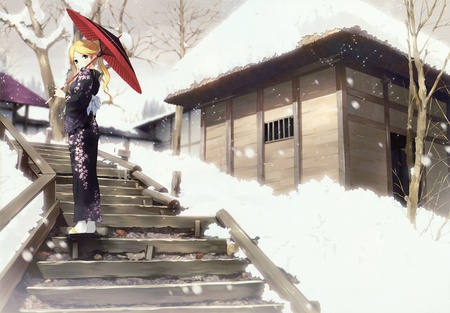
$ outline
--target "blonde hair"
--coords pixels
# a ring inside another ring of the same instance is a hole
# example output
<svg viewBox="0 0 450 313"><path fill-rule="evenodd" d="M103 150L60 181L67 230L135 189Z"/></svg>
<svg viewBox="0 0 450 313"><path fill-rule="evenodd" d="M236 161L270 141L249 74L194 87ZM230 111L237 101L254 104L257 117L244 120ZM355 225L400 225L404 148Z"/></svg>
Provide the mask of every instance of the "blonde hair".
<svg viewBox="0 0 450 313"><path fill-rule="evenodd" d="M74 61L74 53L75 51L81 54L87 55L91 57L95 57L100 51L100 45L99 41L79 40L72 44L68 51L70 61L73 67L76 68ZM101 57L99 57L96 62L98 62L99 68L100 73L102 74L103 90L109 97L109 103L111 103L113 98L108 92L108 85L110 81L110 74Z"/></svg>

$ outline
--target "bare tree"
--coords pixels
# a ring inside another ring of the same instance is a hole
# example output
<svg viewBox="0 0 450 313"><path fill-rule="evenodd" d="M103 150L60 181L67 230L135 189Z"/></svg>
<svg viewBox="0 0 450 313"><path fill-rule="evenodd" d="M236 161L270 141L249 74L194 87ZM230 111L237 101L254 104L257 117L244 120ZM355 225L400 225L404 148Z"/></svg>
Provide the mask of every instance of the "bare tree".
<svg viewBox="0 0 450 313"><path fill-rule="evenodd" d="M169 0L162 4L163 9L159 11L155 11L146 22L151 28L152 38L151 45L156 55L156 59L165 54L175 54L179 59L183 58L187 51L198 43L206 33L218 20L220 12L219 8L220 0L213 1L183 0Z"/></svg>
<svg viewBox="0 0 450 313"><path fill-rule="evenodd" d="M407 162L408 167L411 171L409 179L409 194L406 198L407 202L407 217L415 226L417 210L419 203L419 193L424 167L423 163L425 147L425 141L427 133L428 118L427 113L434 93L439 85L441 78L450 59L450 51L444 59L442 69L431 83L431 88L426 87L427 74L425 70L425 65L430 52L429 46L437 29L444 26L448 26L448 21L444 21L444 14L447 9L447 0L423 0L419 10L416 9L416 0L403 0L406 10L407 15L406 24L408 35L407 40L408 44L409 84L409 99L407 129L407 142L406 146ZM425 37L424 43L420 45L420 39L421 35ZM414 145L413 140L415 144L415 152L413 149ZM417 119L413 119L416 113ZM424 32L428 30L427 34Z"/></svg>
<svg viewBox="0 0 450 313"><path fill-rule="evenodd" d="M47 33L46 29L50 21L55 21L58 17L58 11L52 6L49 7L49 11L44 14L35 10L42 10L42 8L31 0L25 0L25 4L27 8L30 23L25 22L21 19L16 19L15 16L10 14L5 3L1 4L2 12L0 12L0 20L6 28L14 29L23 41L35 54L38 60L46 97L49 98L53 95L53 90L55 85L49 57L49 50L58 42L67 38L67 32L64 25L57 25L52 32ZM50 106L49 121L54 131L57 136L56 139L62 139L63 130L62 115L64 107L60 102L55 101Z"/></svg>
<svg viewBox="0 0 450 313"><path fill-rule="evenodd" d="M53 96L55 87L61 87L55 84L49 58L49 51L58 41L72 39L73 42L80 40L83 36L75 26L69 28L61 23L61 17L64 13L65 8L71 8L70 1L65 0L49 6L44 10L37 0L25 0L25 3L30 21L29 23L9 12L7 5L4 3L0 4L0 21L5 31L14 30L28 47L36 54L45 91L45 95L48 99ZM123 1L119 10L119 14L115 14L115 8L111 5L109 0L95 0L89 13L85 16L101 25L102 12L105 5L109 5L109 13L116 19L116 23L120 32L124 31L131 32L134 28L129 28L125 22L126 14L125 10L128 0ZM55 97L49 104L49 120L53 133L53 139L60 141L64 139L64 126L63 121L65 104L64 99ZM130 57L143 58L140 53L146 49L145 45L149 40L139 34L137 40L133 40L133 46L127 50ZM68 68L66 75L66 81L73 77L74 73ZM52 29L52 31L47 31L47 29Z"/></svg>
<svg viewBox="0 0 450 313"><path fill-rule="evenodd" d="M221 1L219 0L212 5L209 1L206 5L204 1L171 0L163 4L163 10L154 12L151 19L147 20L147 24L151 26L152 34L152 40L150 44L154 51L156 60L164 54L175 54L178 59L182 59L188 50L196 45L213 24L217 22L220 11L217 9ZM176 106L175 119L172 134L172 147L173 155L179 155L180 151L181 129L183 109L181 106Z"/></svg>

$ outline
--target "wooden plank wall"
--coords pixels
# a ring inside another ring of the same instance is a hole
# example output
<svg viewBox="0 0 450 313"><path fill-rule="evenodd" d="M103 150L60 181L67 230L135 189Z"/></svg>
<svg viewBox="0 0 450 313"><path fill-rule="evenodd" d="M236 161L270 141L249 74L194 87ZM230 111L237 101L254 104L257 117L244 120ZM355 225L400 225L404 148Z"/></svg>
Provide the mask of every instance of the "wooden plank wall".
<svg viewBox="0 0 450 313"><path fill-rule="evenodd" d="M349 188L364 188L372 190L381 195L388 195L388 167L391 161L387 159L387 149L388 149L383 101L383 87L380 79L358 71L346 68L348 101L347 105L348 111L349 146L350 178L350 184Z"/></svg>
<svg viewBox="0 0 450 313"><path fill-rule="evenodd" d="M328 95L303 101L301 105L301 114L302 134L301 143L302 147L301 152L301 182L304 183L312 179L320 180L324 177L327 176L339 183L338 127L337 108L337 104L336 92Z"/></svg>
<svg viewBox="0 0 450 313"><path fill-rule="evenodd" d="M350 188L363 188L372 190L380 195L387 195L387 172L386 168L387 164L386 155L386 138L385 131L360 122L349 121L350 147L350 157L351 169L350 178L351 184Z"/></svg>
<svg viewBox="0 0 450 313"><path fill-rule="evenodd" d="M239 179L252 180L257 180L257 135L256 100L256 93L251 93L251 94L239 97L233 99L233 107L232 111L233 125L233 140L234 176Z"/></svg>
<svg viewBox="0 0 450 313"><path fill-rule="evenodd" d="M339 155L338 118L335 69L331 67L326 69L300 77L300 103L301 147L300 183L304 183L310 181L311 179L320 180L327 176L339 183Z"/></svg>
<svg viewBox="0 0 450 313"><path fill-rule="evenodd" d="M226 172L226 122L226 102L221 102L205 108L205 147L206 145L205 154L205 162L215 164L221 171Z"/></svg>
<svg viewBox="0 0 450 313"><path fill-rule="evenodd" d="M295 176L294 167L294 142L293 138L282 139L275 141L264 143L264 178L265 184L273 188L275 194L285 194L294 189ZM290 80L279 84L265 88L263 92L264 123L275 121L293 116L293 100L292 83Z"/></svg>
<svg viewBox="0 0 450 313"><path fill-rule="evenodd" d="M275 194L287 193L293 190L294 186L294 142L293 138L270 142L265 144L265 161L264 166L265 180L265 184L273 188ZM292 103L291 105L271 110L265 112L265 120L278 120L290 115L286 113L292 110Z"/></svg>

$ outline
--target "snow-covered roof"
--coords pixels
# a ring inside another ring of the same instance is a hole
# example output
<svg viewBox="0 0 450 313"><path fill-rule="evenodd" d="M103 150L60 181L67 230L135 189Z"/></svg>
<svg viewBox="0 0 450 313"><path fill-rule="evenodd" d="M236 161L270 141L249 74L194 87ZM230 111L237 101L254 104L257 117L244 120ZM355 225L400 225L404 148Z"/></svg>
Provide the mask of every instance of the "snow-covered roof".
<svg viewBox="0 0 450 313"><path fill-rule="evenodd" d="M7 74L3 73L0 73L0 101L5 102L36 106L45 107L49 106L45 104L46 100L41 97L23 85Z"/></svg>
<svg viewBox="0 0 450 313"><path fill-rule="evenodd" d="M248 0L225 21L206 37L181 60L175 65L168 78L168 94L172 95L204 85L228 74L247 68L297 49L315 38L321 38L339 29L350 29L356 26L374 38L391 46L403 53L407 53L406 28L403 18L394 18L378 8L360 0L349 0L335 1L321 0L309 1L287 0ZM440 41L433 41L429 50L435 52L428 56L427 63L438 68L442 68L443 60L450 50L450 46Z"/></svg>

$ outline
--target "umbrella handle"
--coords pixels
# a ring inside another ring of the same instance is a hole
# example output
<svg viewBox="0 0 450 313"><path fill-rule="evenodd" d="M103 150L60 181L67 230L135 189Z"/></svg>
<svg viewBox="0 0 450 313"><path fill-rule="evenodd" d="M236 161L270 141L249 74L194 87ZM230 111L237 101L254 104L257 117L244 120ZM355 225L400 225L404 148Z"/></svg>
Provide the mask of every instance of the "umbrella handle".
<svg viewBox="0 0 450 313"><path fill-rule="evenodd" d="M78 72L70 79L60 88L61 90L63 89L79 75L79 72ZM88 67L99 57L101 57L102 53L101 51L85 66ZM44 104L47 104L56 96L54 95L48 99Z"/></svg>

